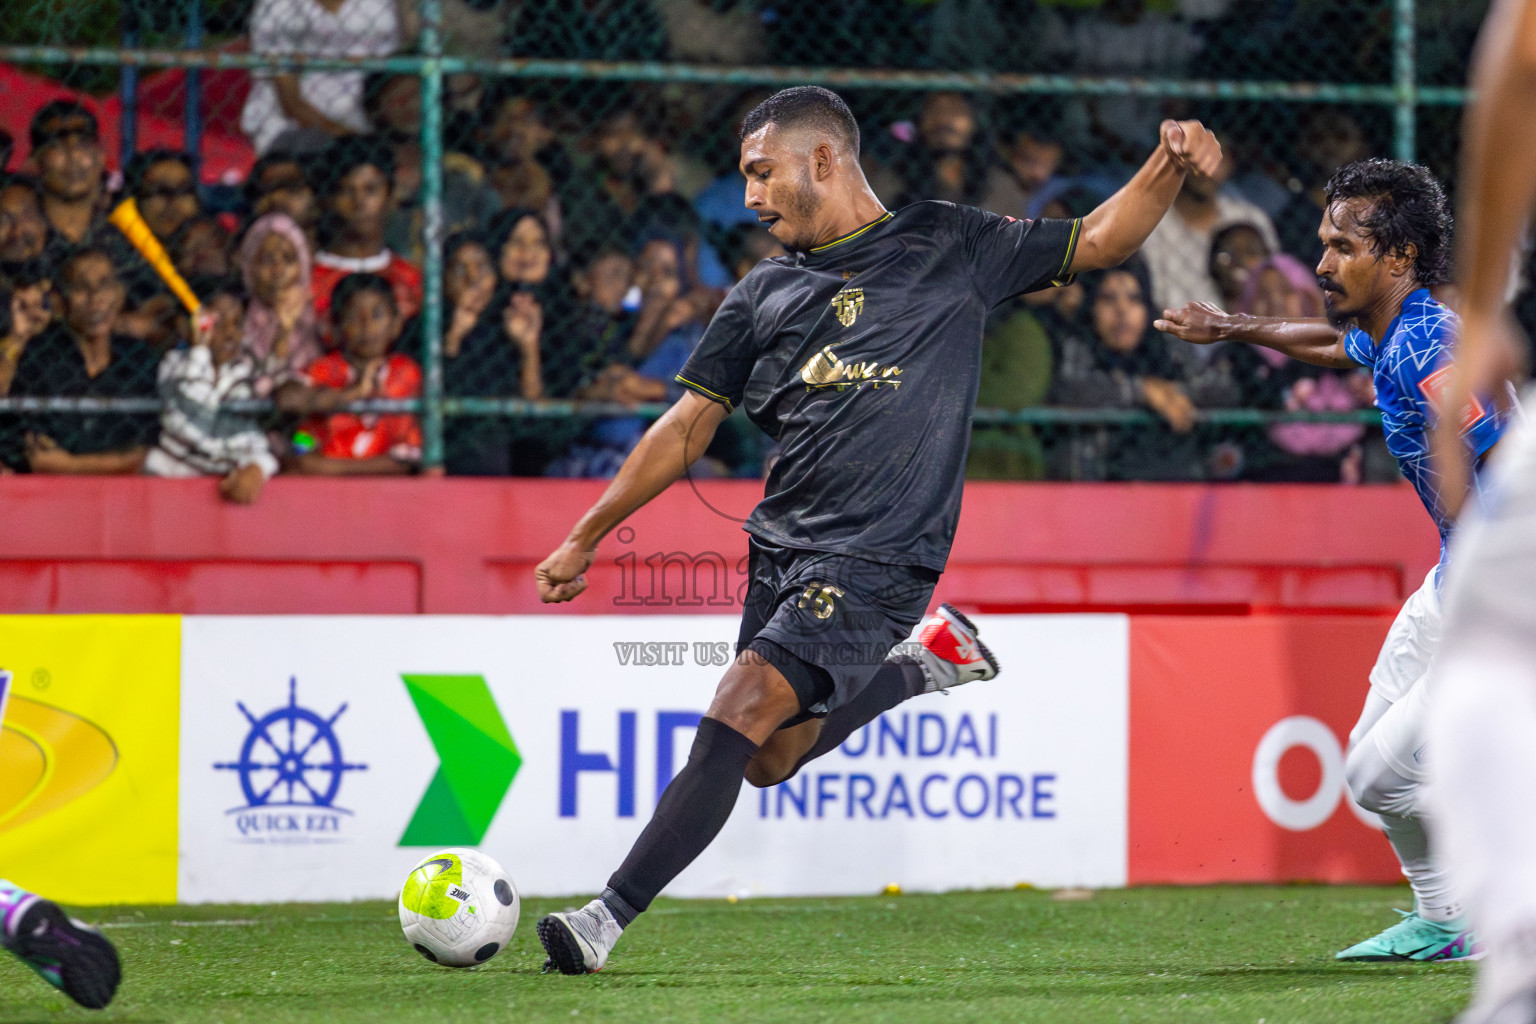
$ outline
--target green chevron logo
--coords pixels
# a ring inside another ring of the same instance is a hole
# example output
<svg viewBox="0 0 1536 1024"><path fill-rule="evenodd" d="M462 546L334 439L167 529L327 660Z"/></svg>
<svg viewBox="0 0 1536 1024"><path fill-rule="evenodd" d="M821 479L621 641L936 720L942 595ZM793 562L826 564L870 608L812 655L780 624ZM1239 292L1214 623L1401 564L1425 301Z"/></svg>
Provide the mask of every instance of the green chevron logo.
<svg viewBox="0 0 1536 1024"><path fill-rule="evenodd" d="M522 757L481 675L401 675L441 763L412 817L398 845L403 846L474 846L481 841L521 766Z"/></svg>

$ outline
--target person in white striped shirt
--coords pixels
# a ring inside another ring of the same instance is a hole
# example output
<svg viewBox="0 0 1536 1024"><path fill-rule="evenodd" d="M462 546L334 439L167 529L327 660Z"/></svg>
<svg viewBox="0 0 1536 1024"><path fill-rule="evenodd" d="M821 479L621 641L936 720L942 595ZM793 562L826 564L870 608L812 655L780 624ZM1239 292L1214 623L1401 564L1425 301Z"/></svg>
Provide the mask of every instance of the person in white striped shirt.
<svg viewBox="0 0 1536 1024"><path fill-rule="evenodd" d="M158 368L158 391L164 402L159 440L145 458L144 473L165 477L220 476L219 494L239 504L252 504L279 467L267 437L252 414L227 409L228 401L254 398L259 367L242 345L243 324L248 298L238 283L220 283L207 291L203 311L194 318L192 345L167 352Z"/></svg>

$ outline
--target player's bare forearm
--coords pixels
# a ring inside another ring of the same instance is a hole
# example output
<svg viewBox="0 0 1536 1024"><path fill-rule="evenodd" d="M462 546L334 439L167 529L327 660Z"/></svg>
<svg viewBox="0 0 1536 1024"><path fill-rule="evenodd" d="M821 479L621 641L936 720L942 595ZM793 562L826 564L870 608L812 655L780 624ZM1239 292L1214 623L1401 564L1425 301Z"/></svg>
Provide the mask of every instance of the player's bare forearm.
<svg viewBox="0 0 1536 1024"><path fill-rule="evenodd" d="M1345 352L1342 331L1323 318L1285 319L1226 313L1210 303L1191 303L1178 309L1164 311L1163 317L1154 322L1155 329L1196 344L1208 344L1224 341L1238 341L1270 348L1301 361L1330 368L1348 368L1356 365Z"/></svg>
<svg viewBox="0 0 1536 1024"><path fill-rule="evenodd" d="M1159 146L1129 182L1085 217L1070 268L1072 273L1118 266L1136 252L1167 212L1182 187L1187 171L1214 175L1221 162L1220 144L1198 121L1163 122Z"/></svg>
<svg viewBox="0 0 1536 1024"><path fill-rule="evenodd" d="M728 415L724 406L688 390L643 436L601 498L578 522L568 536L567 543L587 552L593 550L602 537L684 475L688 467L701 456L711 441L719 425Z"/></svg>

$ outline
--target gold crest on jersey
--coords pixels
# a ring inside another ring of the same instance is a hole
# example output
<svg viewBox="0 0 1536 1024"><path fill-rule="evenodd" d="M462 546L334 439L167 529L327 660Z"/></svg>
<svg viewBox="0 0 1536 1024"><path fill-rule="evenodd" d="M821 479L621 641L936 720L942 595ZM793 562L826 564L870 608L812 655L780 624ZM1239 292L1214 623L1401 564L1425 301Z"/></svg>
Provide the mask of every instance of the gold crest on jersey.
<svg viewBox="0 0 1536 1024"><path fill-rule="evenodd" d="M863 309L864 303L864 294L862 288L845 288L837 293L833 298L831 303L839 321L845 327L852 326Z"/></svg>

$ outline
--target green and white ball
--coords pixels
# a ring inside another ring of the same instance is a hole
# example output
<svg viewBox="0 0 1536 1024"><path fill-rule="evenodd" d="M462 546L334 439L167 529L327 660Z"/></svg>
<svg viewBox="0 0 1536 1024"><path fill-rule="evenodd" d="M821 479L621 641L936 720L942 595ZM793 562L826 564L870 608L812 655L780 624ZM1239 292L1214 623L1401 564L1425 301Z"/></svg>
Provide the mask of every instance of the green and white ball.
<svg viewBox="0 0 1536 1024"><path fill-rule="evenodd" d="M444 966L469 967L484 963L507 945L516 930L520 911L520 898L507 872L491 857L470 848L449 848L423 859L406 878L398 903L399 920L406 938L425 958Z"/></svg>

